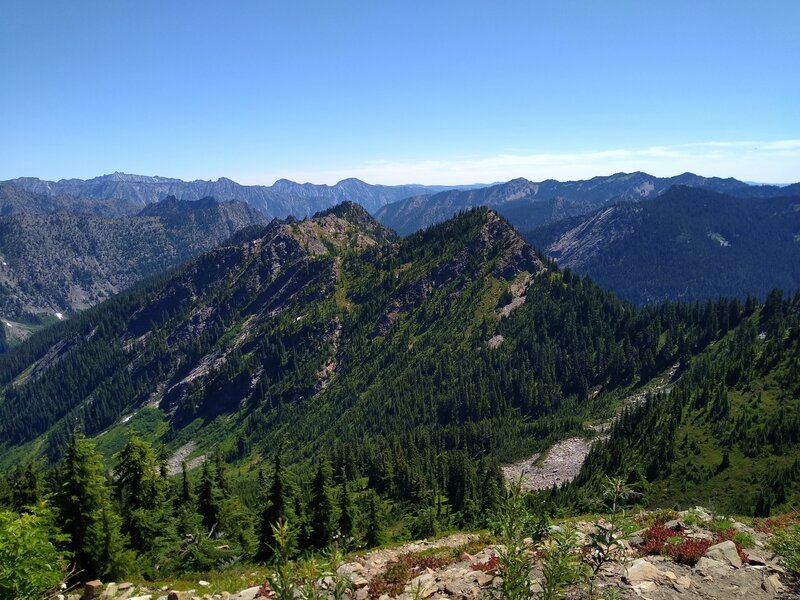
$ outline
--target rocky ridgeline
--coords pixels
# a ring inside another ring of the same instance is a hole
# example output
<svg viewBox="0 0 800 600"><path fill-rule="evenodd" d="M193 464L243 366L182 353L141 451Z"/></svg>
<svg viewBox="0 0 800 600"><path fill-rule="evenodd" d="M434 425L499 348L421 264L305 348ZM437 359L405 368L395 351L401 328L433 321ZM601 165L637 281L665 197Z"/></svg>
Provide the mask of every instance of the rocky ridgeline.
<svg viewBox="0 0 800 600"><path fill-rule="evenodd" d="M595 597L634 598L669 600L680 598L726 599L730 598L783 599L800 597L798 582L781 566L769 547L769 533L730 519L716 519L699 507L690 511L659 515L643 513L633 521L645 525L640 530L619 536L610 562L599 569L595 583ZM498 587L502 583L496 552L503 547L489 537L475 534L456 534L433 541L420 541L349 557L337 570L352 582L352 591L345 596L354 600L417 600L500 598ZM207 593L210 583L200 580L195 590L176 591L163 587L158 592L128 584L88 582L83 595L72 594L58 600L265 600L276 597L267 584L235 592ZM583 546L598 523L589 520L550 527L551 534L566 527L573 528ZM534 566L531 572L532 591L539 591L543 575L536 547L531 543L529 550ZM569 589L564 597L572 599L589 598L585 583ZM326 586L333 586L329 576L321 580L322 598L334 597L325 593ZM745 539L747 548L738 544Z"/></svg>

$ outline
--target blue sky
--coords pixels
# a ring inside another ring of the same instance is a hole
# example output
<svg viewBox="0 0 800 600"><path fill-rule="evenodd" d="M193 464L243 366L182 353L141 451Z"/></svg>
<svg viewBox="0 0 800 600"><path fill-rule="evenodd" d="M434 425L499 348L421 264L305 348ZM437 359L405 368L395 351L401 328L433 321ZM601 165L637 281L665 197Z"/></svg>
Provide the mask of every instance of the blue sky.
<svg viewBox="0 0 800 600"><path fill-rule="evenodd" d="M0 179L31 175L49 179L88 177L117 170L190 179L226 176L244 183L270 183L280 177L326 184L353 175L374 183L461 183L505 180L515 177L572 179L637 169L665 176L686 171L779 183L800 180L800 1L680 1L428 2L334 1L314 2L46 1L0 0Z"/></svg>

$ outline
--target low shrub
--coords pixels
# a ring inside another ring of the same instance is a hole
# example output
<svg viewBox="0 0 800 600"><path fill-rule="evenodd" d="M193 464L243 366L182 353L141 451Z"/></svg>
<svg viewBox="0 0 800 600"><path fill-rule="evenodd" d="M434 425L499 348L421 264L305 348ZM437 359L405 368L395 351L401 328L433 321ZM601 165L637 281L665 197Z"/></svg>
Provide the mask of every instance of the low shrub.
<svg viewBox="0 0 800 600"><path fill-rule="evenodd" d="M796 576L800 576L800 525L795 526L777 530L771 542L771 546L775 553L780 556L782 565Z"/></svg>
<svg viewBox="0 0 800 600"><path fill-rule="evenodd" d="M401 595L409 581L428 569L436 570L453 563L456 559L451 556L431 554L428 550L415 554L406 554L401 556L396 560L388 563L383 572L376 576L370 583L370 593L373 598L378 598L384 594L395 596Z"/></svg>
<svg viewBox="0 0 800 600"><path fill-rule="evenodd" d="M496 555L493 554L486 562L476 562L471 564L470 567L473 571L494 572L499 566L499 561Z"/></svg>
<svg viewBox="0 0 800 600"><path fill-rule="evenodd" d="M785 514L767 518L758 518L753 520L753 525L756 531L766 534L774 533L777 531L785 530L789 527L794 524L800 523L800 512L795 511Z"/></svg>
<svg viewBox="0 0 800 600"><path fill-rule="evenodd" d="M739 545L743 548L751 548L755 546L755 542L753 538L749 533L745 532L738 532L733 536L733 541Z"/></svg>
<svg viewBox="0 0 800 600"><path fill-rule="evenodd" d="M664 525L667 522L678 518L678 513L671 509L660 509L650 512L642 512L634 517L633 516L633 521L641 527L646 527L650 528Z"/></svg>
<svg viewBox="0 0 800 600"><path fill-rule="evenodd" d="M737 537L741 533L731 528L722 530L714 535L714 539L710 540L690 538L684 533L679 533L661 526L653 526L643 533L643 542L638 548L641 555L658 555L667 556L682 564L693 565L703 556L711 545L729 540L734 542L738 553L743 563L747 563L749 559Z"/></svg>
<svg viewBox="0 0 800 600"><path fill-rule="evenodd" d="M709 540L693 539L685 539L677 544L672 544L665 547L666 553L676 562L683 564L692 565L696 564L699 560L706 552L711 544Z"/></svg>
<svg viewBox="0 0 800 600"><path fill-rule="evenodd" d="M653 525L643 533L643 542L639 547L639 551L643 556L650 555L658 555L662 553L663 549L667 544L669 539L675 535L675 532L660 525Z"/></svg>

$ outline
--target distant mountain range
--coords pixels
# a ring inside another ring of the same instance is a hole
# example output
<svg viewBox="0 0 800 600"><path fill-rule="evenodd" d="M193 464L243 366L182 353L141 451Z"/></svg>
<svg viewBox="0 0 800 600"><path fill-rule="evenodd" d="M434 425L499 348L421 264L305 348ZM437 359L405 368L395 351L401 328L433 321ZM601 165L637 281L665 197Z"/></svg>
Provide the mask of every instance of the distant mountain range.
<svg viewBox="0 0 800 600"><path fill-rule="evenodd" d="M136 214L142 207L139 203L124 199L105 199L83 198L67 194L55 193L50 194L36 192L7 182L0 184L0 216L5 216L23 214L47 214L57 212L67 212L75 214L89 214L105 217L115 217Z"/></svg>
<svg viewBox="0 0 800 600"><path fill-rule="evenodd" d="M240 200L259 210L269 218L291 216L302 218L345 201L356 202L372 212L389 203L420 194L434 194L452 188L445 186L400 185L395 186L371 185L354 178L346 179L330 186L306 183L302 184L283 179L276 181L272 186L254 185L242 185L224 177L214 181L195 180L190 182L166 177L134 175L117 172L87 180L76 179L62 180L56 182L27 177L0 182L0 186L9 186L35 194L39 197L38 205L53 205L74 211L77 206L83 206L84 212L98 213L99 209L84 201L95 200L105 207L117 200L123 203L118 209L128 215L141 209L145 206L171 196L185 200L196 200L207 197L213 197L220 201ZM15 206L13 200L5 201L0 193L0 211L7 205Z"/></svg>
<svg viewBox="0 0 800 600"><path fill-rule="evenodd" d="M794 194L800 191L800 183L789 186L752 186L732 178L703 177L689 173L669 178L659 178L640 172L627 174L621 173L580 181L560 182L552 179L537 183L520 178L501 184L470 190L450 190L431 195L419 195L386 205L374 213L376 218L403 236L444 220L461 211L478 206L491 207L505 217L519 230L525 231L569 217L578 216L620 201L639 201L655 198L676 184L709 190L735 196L764 198Z"/></svg>
<svg viewBox="0 0 800 600"><path fill-rule="evenodd" d="M48 214L16 214L0 217L0 315L6 321L28 321L32 315L58 313L63 316L95 304L124 289L143 278L181 263L219 244L243 228L266 223L267 219L258 211L241 202L219 202L210 198L190 202L169 197L158 203L148 205L136 216L113 218L63 212ZM8 333L23 336L26 330L21 322L6 327Z"/></svg>
<svg viewBox="0 0 800 600"><path fill-rule="evenodd" d="M786 195L772 198L741 198L708 190L678 186L670 189L656 199L643 202L623 202L525 233L524 237L563 266L588 276L620 297L640 304L666 300L703 300L721 296L742 298L749 293L764 299L772 288L778 287L790 292L800 289L800 190L795 186L779 188Z"/></svg>

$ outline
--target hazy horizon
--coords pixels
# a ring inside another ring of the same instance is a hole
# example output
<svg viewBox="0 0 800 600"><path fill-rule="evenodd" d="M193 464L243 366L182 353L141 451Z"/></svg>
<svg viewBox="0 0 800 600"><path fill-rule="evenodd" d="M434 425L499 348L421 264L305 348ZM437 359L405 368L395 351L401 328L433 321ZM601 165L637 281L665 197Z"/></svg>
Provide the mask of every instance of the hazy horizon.
<svg viewBox="0 0 800 600"><path fill-rule="evenodd" d="M800 54L800 38L793 29L800 16L800 4L784 0L753 6L743 1L718 4L681 1L664 4L568 2L553 4L510 1L498 7L472 1L390 5L359 0L338 5L322 2L279 4L248 1L227 8L208 1L163 3L149 0L132 4L80 0L76 2L7 3L0 26L0 66L4 74L0 110L4 142L0 148L0 180L33 175L44 179L87 178L109 172L158 173L187 180L227 177L243 184L268 184L279 178L330 184L349 177L380 184L413 183L443 185L504 181L514 178L576 180L605 173L643 171L659 177L685 172L763 182L797 181L800 162L800 78L793 77Z"/></svg>
<svg viewBox="0 0 800 600"><path fill-rule="evenodd" d="M55 182L73 180L81 180L85 181L117 174L178 180L186 182L202 181L207 182L217 182L221 179L227 179L244 186L263 186L270 187L282 180L288 180L301 185L322 185L333 186L349 179L357 179L367 184L388 186L403 185L416 185L432 187L468 187L479 186L486 187L504 184L514 179L525 178L537 184L547 180L555 180L563 182L578 181L583 181L598 177L608 177L618 174L631 174L635 172L641 172L654 177L664 178L675 177L686 173L690 173L705 178L722 177L718 175L699 173L691 171L685 171L662 175L656 175L642 170L628 171L618 171L611 173L599 173L586 178L563 179L549 177L535 179L519 176L507 179L488 182L484 181L470 181L443 183L422 183L411 180L394 183L386 183L379 181L370 181L357 177L347 177L334 181L309 181L297 180L286 177L280 177L271 181L255 182L251 183L236 180L228 176L184 178L158 173L151 174L145 173L136 173L118 170L110 173L101 173L86 177L72 177L54 178L28 174L9 178L0 181L28 178L34 178L43 181ZM738 179L746 184L756 186L760 185L787 186L800 181L800 177L797 181L757 181Z"/></svg>

